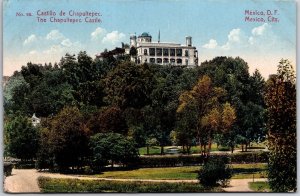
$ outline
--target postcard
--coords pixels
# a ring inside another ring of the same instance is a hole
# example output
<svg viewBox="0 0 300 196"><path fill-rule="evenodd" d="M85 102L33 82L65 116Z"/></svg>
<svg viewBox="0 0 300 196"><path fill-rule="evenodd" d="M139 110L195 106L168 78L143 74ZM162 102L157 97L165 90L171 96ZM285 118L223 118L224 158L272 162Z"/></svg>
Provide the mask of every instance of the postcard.
<svg viewBox="0 0 300 196"><path fill-rule="evenodd" d="M3 0L3 75L2 79L4 116L3 120L4 168L4 192L9 193L187 193L218 192L297 192L296 103L296 2L292 0L219 0L57 0L50 1L32 0Z"/></svg>

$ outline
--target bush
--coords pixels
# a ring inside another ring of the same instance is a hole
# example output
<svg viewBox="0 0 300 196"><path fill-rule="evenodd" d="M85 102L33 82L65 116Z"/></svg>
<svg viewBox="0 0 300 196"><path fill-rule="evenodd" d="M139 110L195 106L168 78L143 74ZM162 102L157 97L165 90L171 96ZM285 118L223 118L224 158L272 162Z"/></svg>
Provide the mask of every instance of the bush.
<svg viewBox="0 0 300 196"><path fill-rule="evenodd" d="M166 155L162 156L141 156L139 162L136 164L140 167L166 167L187 166L195 166L203 164L204 160L204 157L197 155ZM225 157L229 157L231 163L243 164L244 163L267 163L268 161L268 153L266 152L261 152L257 153L251 153L227 154L211 154L211 158Z"/></svg>
<svg viewBox="0 0 300 196"><path fill-rule="evenodd" d="M200 183L205 186L209 187L216 186L219 182L224 186L228 184L228 180L232 177L232 169L227 165L228 161L229 161L227 157L210 157L208 160L200 170L198 174L198 178Z"/></svg>
<svg viewBox="0 0 300 196"><path fill-rule="evenodd" d="M33 161L21 161L17 162L14 166L15 169L34 169L35 167L35 162Z"/></svg>
<svg viewBox="0 0 300 196"><path fill-rule="evenodd" d="M269 154L268 152L257 152L255 153L245 152L243 153L233 154L229 155L230 159L231 159L231 163L266 163L268 162L268 158Z"/></svg>
<svg viewBox="0 0 300 196"><path fill-rule="evenodd" d="M116 192L123 193L152 193L183 192L187 193L194 192L222 192L221 188L206 188L202 186L197 183L178 183L156 182L128 181L118 181L96 180L90 180L68 179L56 179L44 177L39 177L38 182L42 192L47 193L93 193L108 192L112 193Z"/></svg>
<svg viewBox="0 0 300 196"><path fill-rule="evenodd" d="M4 176L10 176L12 172L13 166L13 164L9 162L4 162Z"/></svg>

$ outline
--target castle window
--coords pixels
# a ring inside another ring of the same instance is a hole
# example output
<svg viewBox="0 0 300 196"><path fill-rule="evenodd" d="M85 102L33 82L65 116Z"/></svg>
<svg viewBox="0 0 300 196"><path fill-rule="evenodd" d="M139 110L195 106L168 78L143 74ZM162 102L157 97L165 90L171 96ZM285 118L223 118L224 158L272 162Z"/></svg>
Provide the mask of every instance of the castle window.
<svg viewBox="0 0 300 196"><path fill-rule="evenodd" d="M157 48L156 50L156 54L157 56L161 56L162 54L162 49L161 48Z"/></svg>
<svg viewBox="0 0 300 196"><path fill-rule="evenodd" d="M170 60L171 64L175 64L175 59L171 58Z"/></svg>
<svg viewBox="0 0 300 196"><path fill-rule="evenodd" d="M168 62L169 64L169 59L168 58L164 58L163 61L163 63L167 64Z"/></svg>
<svg viewBox="0 0 300 196"><path fill-rule="evenodd" d="M155 48L149 48L149 52L150 56L155 56Z"/></svg>
<svg viewBox="0 0 300 196"><path fill-rule="evenodd" d="M150 63L155 63L155 58L150 58Z"/></svg>
<svg viewBox="0 0 300 196"><path fill-rule="evenodd" d="M162 59L161 58L157 58L157 63L160 64L162 63Z"/></svg>
<svg viewBox="0 0 300 196"><path fill-rule="evenodd" d="M170 49L170 56L175 56L175 49Z"/></svg>
<svg viewBox="0 0 300 196"><path fill-rule="evenodd" d="M177 59L177 64L182 64L182 59Z"/></svg>
<svg viewBox="0 0 300 196"><path fill-rule="evenodd" d="M163 51L163 56L169 56L169 49L164 48Z"/></svg>
<svg viewBox="0 0 300 196"><path fill-rule="evenodd" d="M188 57L189 55L189 54L188 50L185 50L185 56Z"/></svg>
<svg viewBox="0 0 300 196"><path fill-rule="evenodd" d="M147 55L147 49L144 49L144 55Z"/></svg>
<svg viewBox="0 0 300 196"><path fill-rule="evenodd" d="M176 49L176 56L182 56L182 49Z"/></svg>
<svg viewBox="0 0 300 196"><path fill-rule="evenodd" d="M186 66L188 66L188 59L186 59L185 62Z"/></svg>

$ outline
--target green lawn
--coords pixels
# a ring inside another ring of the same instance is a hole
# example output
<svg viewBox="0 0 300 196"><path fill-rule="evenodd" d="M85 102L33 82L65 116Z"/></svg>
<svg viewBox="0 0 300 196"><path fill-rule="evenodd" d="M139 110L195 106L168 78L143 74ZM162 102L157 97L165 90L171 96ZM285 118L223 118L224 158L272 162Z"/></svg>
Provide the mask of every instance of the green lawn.
<svg viewBox="0 0 300 196"><path fill-rule="evenodd" d="M114 178L145 179L197 179L197 173L200 167L198 166L188 166L186 167L179 167L157 168L144 168L125 171L107 171L100 174L94 175L94 177L109 178ZM252 178L254 173L254 178L266 178L266 173L267 165L262 163L256 164L232 164L233 172L233 179Z"/></svg>
<svg viewBox="0 0 300 196"><path fill-rule="evenodd" d="M269 186L268 182L250 182L249 185L250 189L251 189L256 192L271 192L271 190Z"/></svg>

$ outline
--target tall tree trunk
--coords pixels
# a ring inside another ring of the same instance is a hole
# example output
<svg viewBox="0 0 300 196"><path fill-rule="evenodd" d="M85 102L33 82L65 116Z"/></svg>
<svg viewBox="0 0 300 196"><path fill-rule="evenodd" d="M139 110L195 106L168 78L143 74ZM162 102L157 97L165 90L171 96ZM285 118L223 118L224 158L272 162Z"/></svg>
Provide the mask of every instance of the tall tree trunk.
<svg viewBox="0 0 300 196"><path fill-rule="evenodd" d="M191 154L190 153L191 146L187 145L187 154Z"/></svg>
<svg viewBox="0 0 300 196"><path fill-rule="evenodd" d="M209 157L210 154L212 142L211 133L211 131L209 131L209 135L208 144L208 150L207 154Z"/></svg>
<svg viewBox="0 0 300 196"><path fill-rule="evenodd" d="M234 149L234 145L232 145L231 148L231 153L233 153Z"/></svg>
<svg viewBox="0 0 300 196"><path fill-rule="evenodd" d="M199 138L199 141L200 153L202 156L203 152L202 144Z"/></svg>
<svg viewBox="0 0 300 196"><path fill-rule="evenodd" d="M246 141L245 148L245 152L247 152L247 143Z"/></svg>
<svg viewBox="0 0 300 196"><path fill-rule="evenodd" d="M161 146L161 155L165 154L164 153L164 146Z"/></svg>
<svg viewBox="0 0 300 196"><path fill-rule="evenodd" d="M242 148L242 152L244 152L244 146L245 145L241 144Z"/></svg>

